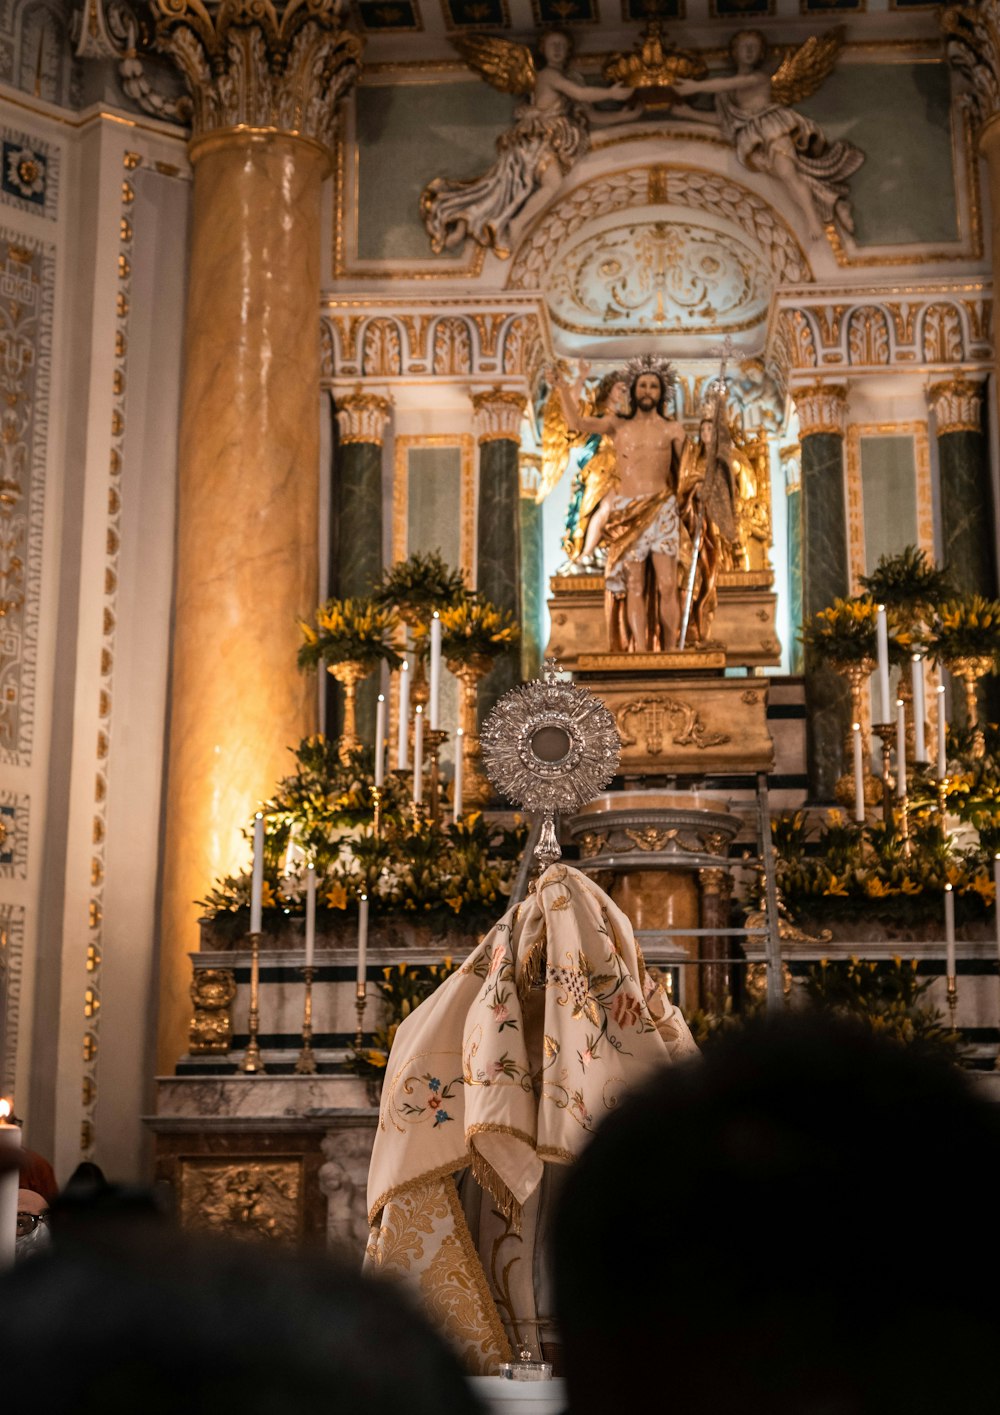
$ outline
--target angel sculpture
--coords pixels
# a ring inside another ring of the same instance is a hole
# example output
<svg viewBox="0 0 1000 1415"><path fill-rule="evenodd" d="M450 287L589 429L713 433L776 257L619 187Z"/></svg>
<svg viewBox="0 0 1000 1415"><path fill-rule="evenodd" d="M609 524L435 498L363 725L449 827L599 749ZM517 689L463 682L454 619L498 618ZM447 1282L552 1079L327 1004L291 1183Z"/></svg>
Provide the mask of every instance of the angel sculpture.
<svg viewBox="0 0 1000 1415"><path fill-rule="evenodd" d="M563 31L546 30L538 40L542 63L538 68L528 46L494 36L459 37L452 40L467 63L498 90L526 98L515 110L514 124L497 139L497 160L482 176L463 182L440 177L430 182L421 195L421 213L435 253L460 247L470 238L504 258L509 257L517 237L512 225L519 216L521 230L589 147L589 128L630 121L638 113L636 106L603 113L593 106L605 100L634 101L634 91L624 85L587 86L579 73L568 68L573 42Z"/></svg>
<svg viewBox="0 0 1000 1415"><path fill-rule="evenodd" d="M802 215L810 238L821 239L824 226L837 220L849 233L854 230L847 180L862 164L865 155L848 141L829 141L819 126L788 106L812 95L830 73L844 40L842 27L822 37L813 36L785 58L773 76L766 71L767 44L763 35L757 30L739 31L730 42L730 53L736 71L732 76L702 80L676 80L673 88L681 95L708 93L717 95L716 111L724 136L734 145L739 161L750 170L768 172L785 185Z"/></svg>

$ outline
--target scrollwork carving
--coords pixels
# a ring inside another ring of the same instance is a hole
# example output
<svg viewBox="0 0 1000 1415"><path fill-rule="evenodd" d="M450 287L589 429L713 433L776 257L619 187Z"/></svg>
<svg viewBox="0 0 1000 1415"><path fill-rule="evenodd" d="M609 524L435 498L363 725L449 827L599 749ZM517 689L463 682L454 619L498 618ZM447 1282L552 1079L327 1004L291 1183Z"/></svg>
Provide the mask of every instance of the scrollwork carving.
<svg viewBox="0 0 1000 1415"><path fill-rule="evenodd" d="M676 747L694 747L699 751L731 741L729 734L708 731L695 707L665 695L657 695L631 700L618 709L615 720L620 734L623 748L634 746L643 733L646 754L656 757L663 751L665 737ZM638 721L635 730L630 725L633 718Z"/></svg>
<svg viewBox="0 0 1000 1415"><path fill-rule="evenodd" d="M225 1053L229 1051L232 1037L231 1005L236 995L236 985L233 971L229 969L195 969L190 991L194 1010L189 1029L189 1046L191 1055Z"/></svg>

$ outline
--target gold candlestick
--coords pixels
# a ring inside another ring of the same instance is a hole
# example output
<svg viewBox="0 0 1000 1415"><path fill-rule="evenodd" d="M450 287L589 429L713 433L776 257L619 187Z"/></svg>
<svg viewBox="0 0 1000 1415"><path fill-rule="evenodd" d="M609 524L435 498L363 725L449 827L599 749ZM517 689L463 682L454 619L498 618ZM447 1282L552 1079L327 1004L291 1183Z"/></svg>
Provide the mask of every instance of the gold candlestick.
<svg viewBox="0 0 1000 1415"><path fill-rule="evenodd" d="M466 809L487 805L493 798L492 787L482 771L477 702L479 681L492 669L494 660L486 656L477 656L468 661L448 659L447 666L462 684L460 723L464 730L463 743L463 798Z"/></svg>
<svg viewBox="0 0 1000 1415"><path fill-rule="evenodd" d="M429 807L423 802L411 802L412 826L414 834L420 834L423 830L427 828L428 823Z"/></svg>
<svg viewBox="0 0 1000 1415"><path fill-rule="evenodd" d="M867 658L856 661L833 660L832 667L848 680L851 696L852 722L860 723L863 770L862 776L863 802L866 807L877 806L882 796L881 782L870 771L870 743L864 724L864 693L869 679L876 666L875 660ZM855 799L855 783L853 769L843 773L835 785L835 798L844 805L853 806ZM848 762L853 759L853 727L845 738L845 755Z"/></svg>
<svg viewBox="0 0 1000 1415"><path fill-rule="evenodd" d="M256 932L249 935L251 950L251 969L250 1000L248 1020L248 1042L243 1061L239 1063L238 1070L248 1074L260 1074L266 1071L258 1041L260 1016L259 1011L259 972L260 934Z"/></svg>
<svg viewBox="0 0 1000 1415"><path fill-rule="evenodd" d="M944 825L946 814L947 792L950 780L947 775L938 779L937 787L938 811L942 830L944 830Z"/></svg>
<svg viewBox="0 0 1000 1415"><path fill-rule="evenodd" d="M955 1030L956 1015L957 1009L957 975L946 975L946 1000L949 1011L950 1023L952 1030Z"/></svg>
<svg viewBox="0 0 1000 1415"><path fill-rule="evenodd" d="M889 723L873 724L872 731L879 739L881 748L882 768L882 799L884 820L888 823L891 817L892 803L892 793L890 789L891 777L891 753L897 729L895 722Z"/></svg>
<svg viewBox="0 0 1000 1415"><path fill-rule="evenodd" d="M356 712L356 696L358 683L368 677L372 670L372 664L356 660L345 660L335 664L328 665L328 671L344 688L344 711L343 728L339 745L339 760L346 765L352 752L357 751L362 745L357 733Z"/></svg>
<svg viewBox="0 0 1000 1415"><path fill-rule="evenodd" d="M373 812L373 827L374 835L376 839L380 838L381 814L381 803L383 788L378 786L372 786Z"/></svg>
<svg viewBox="0 0 1000 1415"><path fill-rule="evenodd" d="M448 734L440 729L425 729L424 738L430 758L429 787L429 811L431 823L439 826L441 818L441 787L439 765L439 756L442 745L448 738Z"/></svg>
<svg viewBox="0 0 1000 1415"><path fill-rule="evenodd" d="M312 992L314 969L311 965L303 968L305 983L305 992L302 1037L302 1046L295 1067L296 1074L316 1074L317 1065L312 1045Z"/></svg>
<svg viewBox="0 0 1000 1415"><path fill-rule="evenodd" d="M910 836L908 816L908 796L905 792L898 800L900 827L900 832L903 844L903 853L905 858L910 859L912 852L912 845Z"/></svg>
<svg viewBox="0 0 1000 1415"><path fill-rule="evenodd" d="M357 1019L357 1027L354 1044L356 1051L360 1051L363 1045L364 1034L363 1025L366 1008L366 985L359 981L356 985L356 998L355 1007Z"/></svg>

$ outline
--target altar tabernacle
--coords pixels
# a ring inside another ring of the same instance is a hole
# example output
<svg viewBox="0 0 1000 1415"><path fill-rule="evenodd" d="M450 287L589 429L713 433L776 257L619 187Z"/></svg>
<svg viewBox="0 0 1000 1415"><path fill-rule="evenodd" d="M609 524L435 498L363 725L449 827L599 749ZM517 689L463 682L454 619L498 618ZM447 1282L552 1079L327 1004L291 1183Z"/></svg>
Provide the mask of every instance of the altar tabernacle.
<svg viewBox="0 0 1000 1415"><path fill-rule="evenodd" d="M523 1347L542 1355L555 1336L543 1252L554 1166L571 1165L604 1115L651 1070L697 1051L686 1024L644 962L627 916L590 879L560 863L545 870L530 898L508 911L458 971L400 1025L390 1055L369 1179L369 1263L412 1284L429 1315L454 1343L471 1371L487 1375Z"/></svg>

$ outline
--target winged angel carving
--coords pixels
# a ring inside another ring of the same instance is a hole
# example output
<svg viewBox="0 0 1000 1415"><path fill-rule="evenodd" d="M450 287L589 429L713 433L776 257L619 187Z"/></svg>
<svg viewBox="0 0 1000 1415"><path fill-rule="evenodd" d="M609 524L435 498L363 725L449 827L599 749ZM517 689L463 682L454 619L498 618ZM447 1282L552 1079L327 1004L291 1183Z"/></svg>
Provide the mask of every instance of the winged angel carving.
<svg viewBox="0 0 1000 1415"><path fill-rule="evenodd" d="M684 96L700 93L715 94L715 116L741 163L751 170L768 172L785 185L803 217L810 238L822 238L824 225L837 221L850 233L854 228L847 179L863 164L864 154L847 140L830 141L815 123L789 106L814 94L831 71L844 41L842 27L821 36L813 36L786 57L773 75L766 72L767 44L759 30L739 31L730 42L730 53L735 69L734 75L704 80L676 80L674 90Z"/></svg>
<svg viewBox="0 0 1000 1415"><path fill-rule="evenodd" d="M441 177L428 184L421 197L421 212L435 253L462 247L468 238L506 258L516 242L516 237L589 145L589 128L632 120L639 111L637 106L604 112L594 107L604 100L634 101L633 90L624 85L587 86L579 73L569 67L573 41L562 31L548 30L539 39L540 63L536 63L529 46L493 36L456 37L453 41L466 63L496 89L525 99L514 111L514 123L497 139L497 159L483 175L464 182Z"/></svg>

